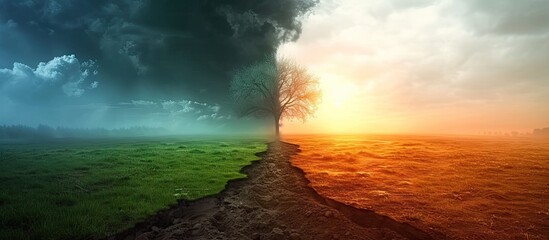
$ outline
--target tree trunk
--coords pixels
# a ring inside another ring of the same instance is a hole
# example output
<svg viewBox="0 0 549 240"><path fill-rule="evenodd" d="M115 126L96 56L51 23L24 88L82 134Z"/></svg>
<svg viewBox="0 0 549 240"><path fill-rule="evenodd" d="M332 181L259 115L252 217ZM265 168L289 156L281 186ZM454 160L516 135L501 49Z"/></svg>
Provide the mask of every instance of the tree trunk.
<svg viewBox="0 0 549 240"><path fill-rule="evenodd" d="M280 119L280 116L276 116L275 114L274 118L275 124L275 139L278 141L280 138L280 133L279 129L280 125L279 123Z"/></svg>

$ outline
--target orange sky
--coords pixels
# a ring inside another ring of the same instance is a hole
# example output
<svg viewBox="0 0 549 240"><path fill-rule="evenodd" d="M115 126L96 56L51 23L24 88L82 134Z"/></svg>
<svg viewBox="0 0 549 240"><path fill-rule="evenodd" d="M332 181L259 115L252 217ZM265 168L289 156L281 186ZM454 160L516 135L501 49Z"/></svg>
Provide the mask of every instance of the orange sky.
<svg viewBox="0 0 549 240"><path fill-rule="evenodd" d="M294 58L320 78L324 97L315 117L306 122L283 122L282 133L451 133L476 134L487 131L517 132L531 132L533 128L549 127L549 71L546 65L549 58L549 23L538 20L539 14L535 7L512 1L495 6L474 1L420 1L403 4L397 1L371 1L347 0L343 1L323 1L311 15L303 21L303 33L297 42L285 44L279 50L279 54Z"/></svg>

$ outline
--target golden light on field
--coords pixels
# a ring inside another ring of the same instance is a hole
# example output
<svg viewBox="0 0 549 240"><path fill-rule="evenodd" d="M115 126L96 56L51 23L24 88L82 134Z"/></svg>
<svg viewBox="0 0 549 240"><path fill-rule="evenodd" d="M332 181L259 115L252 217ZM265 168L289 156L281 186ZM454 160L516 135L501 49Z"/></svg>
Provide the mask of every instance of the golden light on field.
<svg viewBox="0 0 549 240"><path fill-rule="evenodd" d="M371 134L367 135L323 135L319 136L303 135L284 136L284 141L299 144L301 152L292 157L291 163L304 170L311 186L321 195L359 208L372 209L376 212L427 231L441 232L450 239L545 239L549 229L545 228L548 217L547 200L549 196L546 184L549 168L549 161L545 161L549 153L549 142L533 138L498 138L482 136L449 136L381 135Z"/></svg>

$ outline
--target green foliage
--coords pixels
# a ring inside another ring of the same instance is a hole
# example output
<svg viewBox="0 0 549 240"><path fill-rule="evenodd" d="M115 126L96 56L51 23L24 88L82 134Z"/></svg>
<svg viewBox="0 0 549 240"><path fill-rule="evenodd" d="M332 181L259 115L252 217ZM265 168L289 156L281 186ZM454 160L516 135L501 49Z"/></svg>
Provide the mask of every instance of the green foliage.
<svg viewBox="0 0 549 240"><path fill-rule="evenodd" d="M217 193L222 190L228 180L245 177L239 170L252 161L259 158L253 154L266 150L266 146L261 139L246 140L233 138L184 140L175 138L151 139L85 140L62 140L46 143L1 143L0 151L0 239L55 239L98 238L132 226L136 222L176 202L177 199L194 199Z"/></svg>

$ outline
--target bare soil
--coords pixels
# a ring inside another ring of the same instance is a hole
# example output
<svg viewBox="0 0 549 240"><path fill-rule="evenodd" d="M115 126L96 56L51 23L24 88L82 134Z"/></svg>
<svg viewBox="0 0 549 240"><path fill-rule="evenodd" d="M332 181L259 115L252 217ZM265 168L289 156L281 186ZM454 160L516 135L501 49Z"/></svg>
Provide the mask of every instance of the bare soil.
<svg viewBox="0 0 549 240"><path fill-rule="evenodd" d="M325 135L321 136L291 135L284 140L299 144L302 151L291 158L291 164L303 170L312 188L321 195L358 208L371 210L400 222L407 223L432 235L440 232L450 239L459 240L484 239L513 240L517 239L534 240L549 240L549 141L530 137L445 136L391 135Z"/></svg>
<svg viewBox="0 0 549 240"><path fill-rule="evenodd" d="M270 143L267 151L258 154L262 159L242 169L249 178L230 181L221 193L193 201L180 201L178 205L162 211L129 229L109 237L108 239L137 239L141 240L154 239L348 239L446 239L443 235L426 233L407 224L400 223L369 210L359 209L322 197L315 192L301 170L290 164L290 157L299 151L298 145L284 143Z"/></svg>

